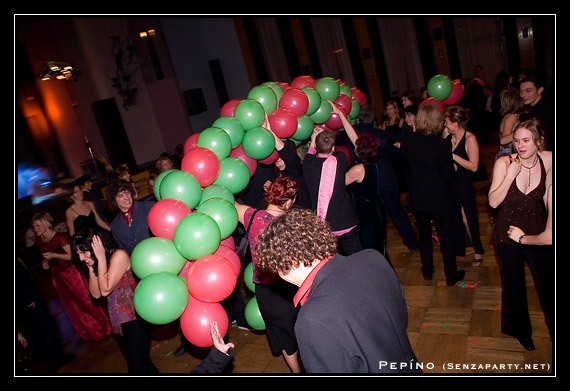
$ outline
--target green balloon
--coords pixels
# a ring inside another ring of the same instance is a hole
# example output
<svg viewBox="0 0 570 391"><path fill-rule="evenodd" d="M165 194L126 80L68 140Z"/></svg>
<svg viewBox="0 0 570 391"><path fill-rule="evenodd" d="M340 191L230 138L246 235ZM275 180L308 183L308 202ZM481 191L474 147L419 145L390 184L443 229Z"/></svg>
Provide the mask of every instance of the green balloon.
<svg viewBox="0 0 570 391"><path fill-rule="evenodd" d="M145 320L153 324L166 324L172 322L182 315L188 303L189 297L188 288L182 279L175 274L167 272L152 273L140 281L135 290L133 299L135 309L140 316Z"/></svg>
<svg viewBox="0 0 570 391"><path fill-rule="evenodd" d="M308 115L304 115L297 118L298 122L297 130L290 138L297 141L303 141L307 139L311 136L313 130L314 124L310 117Z"/></svg>
<svg viewBox="0 0 570 391"><path fill-rule="evenodd" d="M216 119L212 125L212 127L223 129L230 136L231 144L231 149L235 148L241 144L245 132L240 122L235 117L227 116L223 116Z"/></svg>
<svg viewBox="0 0 570 391"><path fill-rule="evenodd" d="M439 74L433 77L428 81L427 88L428 94L436 100L440 101L448 98L451 93L453 87L453 83L447 76Z"/></svg>
<svg viewBox="0 0 570 391"><path fill-rule="evenodd" d="M343 94L349 96L347 97L352 98L352 91L350 87L346 84L344 83L339 86L340 91L339 94Z"/></svg>
<svg viewBox="0 0 570 391"><path fill-rule="evenodd" d="M161 199L170 198L178 200L183 202L191 209L195 208L201 199L202 193L201 187L197 179L191 174L185 171L179 170L172 170L169 174L164 177L160 183L159 192Z"/></svg>
<svg viewBox="0 0 570 391"><path fill-rule="evenodd" d="M232 193L226 188L224 186L212 184L206 187L202 191L202 196L201 200L199 204L200 205L211 198L218 197L226 199L234 205L235 199L234 194Z"/></svg>
<svg viewBox="0 0 570 391"><path fill-rule="evenodd" d="M155 180L154 184L153 185L153 190L155 197L159 202L162 198L160 195L160 185L163 179L169 174L175 170L168 170L159 174Z"/></svg>
<svg viewBox="0 0 570 391"><path fill-rule="evenodd" d="M361 107L359 102L353 98L351 98L352 104L351 110L349 114L350 117L356 119L358 116L360 112Z"/></svg>
<svg viewBox="0 0 570 391"><path fill-rule="evenodd" d="M205 214L213 218L219 226L221 240L230 236L236 228L238 223L238 218L237 211L233 203L224 198L214 197L204 202L197 208L196 212Z"/></svg>
<svg viewBox="0 0 570 391"><path fill-rule="evenodd" d="M312 121L316 124L322 124L328 121L330 118L332 114L332 107L330 103L326 100L322 99L319 107L317 111L313 114L309 116Z"/></svg>
<svg viewBox="0 0 570 391"><path fill-rule="evenodd" d="M266 328L265 323L259 309L259 306L256 297L252 297L248 302L245 309L245 318L248 324L253 328L257 330L265 330Z"/></svg>
<svg viewBox="0 0 570 391"><path fill-rule="evenodd" d="M138 243L132 252L131 257L132 270L140 280L153 273L164 272L168 272L174 274L180 273L187 261L177 250L173 241L164 238L156 237L149 237Z"/></svg>
<svg viewBox="0 0 570 391"><path fill-rule="evenodd" d="M234 110L234 115L240 122L245 131L246 131L252 128L261 126L261 125L265 119L265 111L262 105L258 101L251 99L245 99L237 104Z"/></svg>
<svg viewBox="0 0 570 391"><path fill-rule="evenodd" d="M177 250L181 255L190 260L196 260L203 256L213 254L218 247L221 239L220 232L218 225L214 219L206 214L195 212L182 218L176 227L173 239L174 244Z"/></svg>
<svg viewBox="0 0 570 391"><path fill-rule="evenodd" d="M321 96L318 92L318 91L313 88L309 87L304 87L300 89L307 95L309 102L308 108L306 113L305 114L310 116L311 115L315 113L319 108L321 104Z"/></svg>
<svg viewBox="0 0 570 391"><path fill-rule="evenodd" d="M242 142L242 146L245 153L252 158L257 160L261 160L269 157L275 148L275 139L272 133L268 130L262 127L256 127L247 131Z"/></svg>
<svg viewBox="0 0 570 391"><path fill-rule="evenodd" d="M253 281L253 264L251 261L246 267L244 270L244 284L245 282L247 288L253 293L255 293L255 284Z"/></svg>
<svg viewBox="0 0 570 391"><path fill-rule="evenodd" d="M340 87L336 80L331 77L324 77L318 80L317 80L315 88L320 94L322 99L327 100L334 101L337 99L340 92Z"/></svg>
<svg viewBox="0 0 570 391"><path fill-rule="evenodd" d="M279 83L271 81L269 81L267 82L262 83L263 86L266 86L272 89L276 96L277 100L278 103L279 101L284 93L284 92Z"/></svg>
<svg viewBox="0 0 570 391"><path fill-rule="evenodd" d="M214 152L220 161L228 157L231 151L232 147L232 142L230 137L228 133L222 129L215 127L210 127L203 130L198 136L196 146L205 148L209 149Z"/></svg>
<svg viewBox="0 0 570 391"><path fill-rule="evenodd" d="M277 108L278 101L275 93L271 87L263 85L259 85L251 89L247 95L247 99L252 99L258 101L263 107L265 111L268 115Z"/></svg>
<svg viewBox="0 0 570 391"><path fill-rule="evenodd" d="M214 185L219 185L224 187L233 194L239 193L247 187L250 177L249 169L243 160L233 157L229 157L220 162L220 171Z"/></svg>

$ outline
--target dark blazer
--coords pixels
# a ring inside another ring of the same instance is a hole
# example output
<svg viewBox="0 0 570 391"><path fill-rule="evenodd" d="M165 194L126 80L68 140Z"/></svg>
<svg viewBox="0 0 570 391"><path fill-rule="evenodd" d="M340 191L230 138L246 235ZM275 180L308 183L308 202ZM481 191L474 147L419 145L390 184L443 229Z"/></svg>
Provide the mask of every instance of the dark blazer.
<svg viewBox="0 0 570 391"><path fill-rule="evenodd" d="M154 201L134 201L133 218L130 228L126 223L121 212L118 213L111 223L111 231L114 238L121 248L125 249L130 254L138 243L147 238L153 236L149 228L148 221L148 217L150 210L155 203Z"/></svg>
<svg viewBox="0 0 570 391"><path fill-rule="evenodd" d="M337 168L333 192L329 204L326 219L329 223L333 231L337 231L349 228L356 225L358 221L356 214L354 210L352 201L346 189L345 180L346 172L348 168L347 159L345 153L340 151L334 151L332 155L337 159ZM319 190L321 179L322 168L326 158L321 157L308 153L305 157L302 164L304 178L311 205L313 211L317 210Z"/></svg>
<svg viewBox="0 0 570 391"><path fill-rule="evenodd" d="M347 257L337 254L318 271L308 294L306 301L299 311L295 326L295 332L304 366L308 373L375 373L422 372L417 367L417 359L410 344L406 330L408 319L407 309L402 286L396 274L384 257L377 250L366 249ZM396 365L396 368L390 368L390 364ZM411 363L415 364L413 368L408 367Z"/></svg>
<svg viewBox="0 0 570 391"><path fill-rule="evenodd" d="M455 171L453 159L451 142L438 135L425 135L415 132L402 134L401 149L402 153L407 162L409 173L408 183L411 203L415 210L431 213L441 213L449 208L452 203L452 185L455 175Z"/></svg>

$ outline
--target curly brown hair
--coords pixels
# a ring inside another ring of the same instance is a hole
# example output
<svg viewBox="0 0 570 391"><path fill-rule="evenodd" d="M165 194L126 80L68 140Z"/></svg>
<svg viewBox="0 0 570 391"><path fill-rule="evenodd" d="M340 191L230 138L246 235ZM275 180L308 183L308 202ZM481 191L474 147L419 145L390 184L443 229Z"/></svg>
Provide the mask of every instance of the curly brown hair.
<svg viewBox="0 0 570 391"><path fill-rule="evenodd" d="M113 206L117 206L116 202L116 198L117 194L124 191L128 191L133 199L134 200L136 195L132 183L127 181L123 179L113 179L108 181L107 188L107 197Z"/></svg>
<svg viewBox="0 0 570 391"><path fill-rule="evenodd" d="M255 249L256 253L256 266L265 273L286 275L293 268L303 265L309 267L315 262L333 256L337 249L337 238L331 233L331 229L326 222L322 220L311 210L299 208L292 208L273 220L258 236L258 242Z"/></svg>

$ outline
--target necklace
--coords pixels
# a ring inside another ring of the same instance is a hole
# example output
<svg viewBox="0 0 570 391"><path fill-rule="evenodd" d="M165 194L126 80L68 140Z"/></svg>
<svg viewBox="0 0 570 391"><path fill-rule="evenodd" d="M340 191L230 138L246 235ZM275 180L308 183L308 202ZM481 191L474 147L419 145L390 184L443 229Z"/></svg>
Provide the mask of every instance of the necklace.
<svg viewBox="0 0 570 391"><path fill-rule="evenodd" d="M521 160L521 166L529 170L528 177L528 185L530 188L531 182L531 177L530 172L531 174L531 169L535 167L538 162L538 155L535 155L534 164L533 162L532 166L528 167L523 164Z"/></svg>
<svg viewBox="0 0 570 391"><path fill-rule="evenodd" d="M48 243L55 235L55 231L52 230L51 229L49 233L47 229L45 233L41 235L41 237L44 242L44 243ZM49 235L49 240L48 238Z"/></svg>
<svg viewBox="0 0 570 391"><path fill-rule="evenodd" d="M276 213L274 214L279 214L279 215L283 213L283 210L277 207L273 207L272 205L266 208L266 211Z"/></svg>

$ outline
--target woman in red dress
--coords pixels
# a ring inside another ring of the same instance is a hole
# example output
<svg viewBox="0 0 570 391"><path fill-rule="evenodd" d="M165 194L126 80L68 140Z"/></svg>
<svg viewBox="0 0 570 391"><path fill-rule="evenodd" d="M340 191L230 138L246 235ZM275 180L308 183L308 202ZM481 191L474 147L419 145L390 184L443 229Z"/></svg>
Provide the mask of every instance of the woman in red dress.
<svg viewBox="0 0 570 391"><path fill-rule="evenodd" d="M39 212L32 219L32 229L36 235L35 244L43 256L42 267L51 271L53 285L63 307L72 325L83 341L90 340L99 341L111 334L111 325L104 307L93 303L89 295L87 279L76 269L71 260L70 239L68 235L56 231L52 228L53 222L52 216L46 212Z"/></svg>

